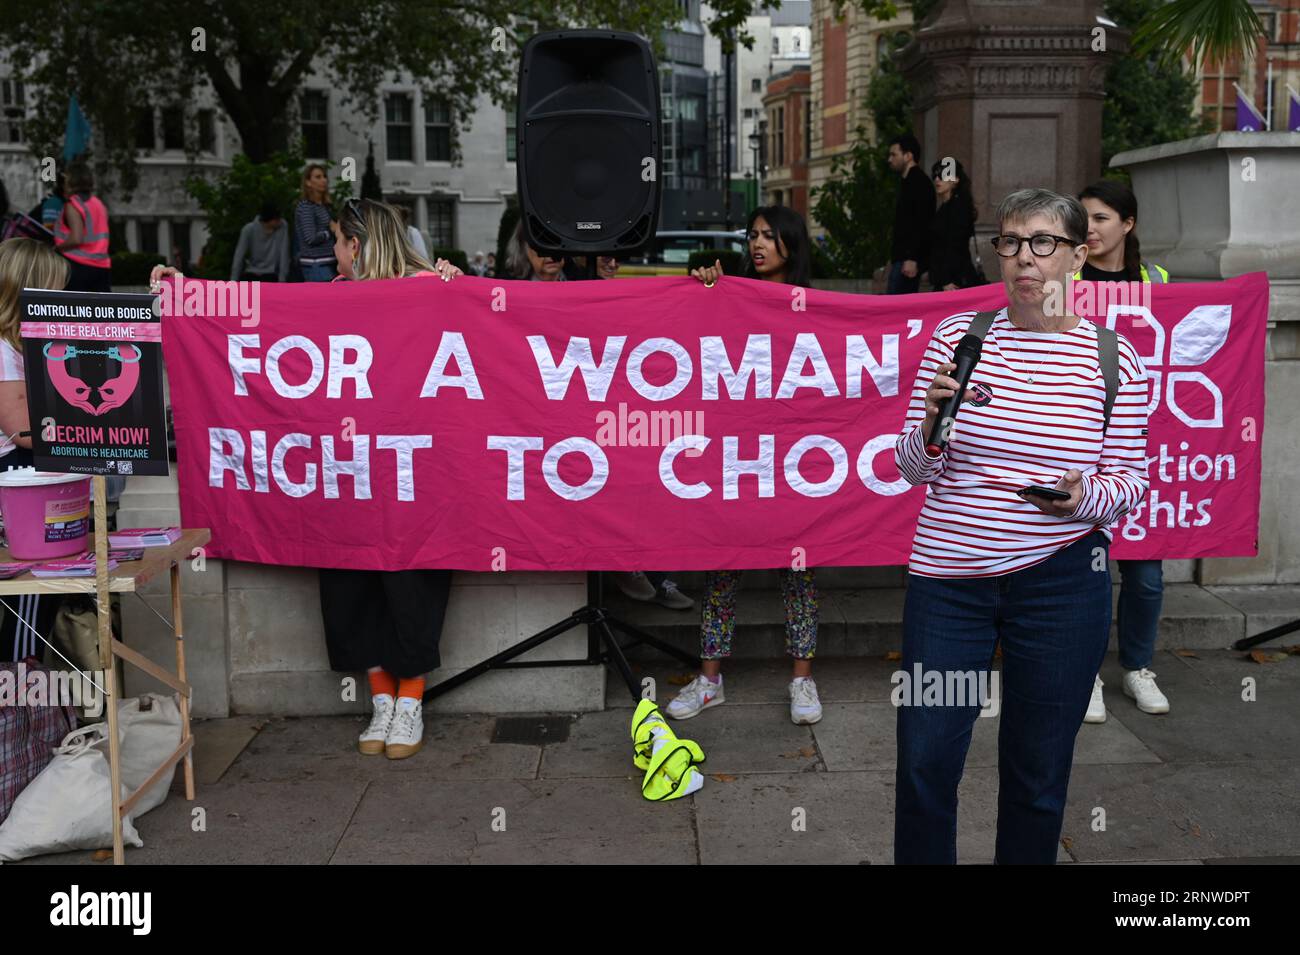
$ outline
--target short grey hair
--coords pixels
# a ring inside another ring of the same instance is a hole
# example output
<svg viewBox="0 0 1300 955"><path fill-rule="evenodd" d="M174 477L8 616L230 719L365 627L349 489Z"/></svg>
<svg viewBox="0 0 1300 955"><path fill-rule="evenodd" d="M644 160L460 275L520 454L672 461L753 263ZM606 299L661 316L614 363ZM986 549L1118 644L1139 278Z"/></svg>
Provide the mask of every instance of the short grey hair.
<svg viewBox="0 0 1300 955"><path fill-rule="evenodd" d="M1037 214L1043 214L1060 222L1065 235L1080 244L1086 243L1088 227L1088 216L1080 202L1074 197L1039 188L1030 188L1016 191L1006 196L997 207L996 216L1000 230L1009 221L1021 222Z"/></svg>

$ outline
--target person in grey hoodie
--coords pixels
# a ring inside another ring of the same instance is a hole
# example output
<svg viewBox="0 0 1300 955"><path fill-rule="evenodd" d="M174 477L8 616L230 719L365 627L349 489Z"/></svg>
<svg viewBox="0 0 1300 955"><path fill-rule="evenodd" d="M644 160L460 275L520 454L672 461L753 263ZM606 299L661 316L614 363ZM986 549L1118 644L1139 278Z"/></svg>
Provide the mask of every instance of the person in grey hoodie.
<svg viewBox="0 0 1300 955"><path fill-rule="evenodd" d="M236 281L242 278L252 281L285 282L288 276L289 264L289 252L288 229L275 204L267 201L263 206L258 216L242 228L232 262L231 279Z"/></svg>
<svg viewBox="0 0 1300 955"><path fill-rule="evenodd" d="M294 224L297 242L297 254L304 281L332 281L338 271L334 253L334 235L331 229L330 197L325 167L319 164L309 164L304 171L301 198L295 209Z"/></svg>

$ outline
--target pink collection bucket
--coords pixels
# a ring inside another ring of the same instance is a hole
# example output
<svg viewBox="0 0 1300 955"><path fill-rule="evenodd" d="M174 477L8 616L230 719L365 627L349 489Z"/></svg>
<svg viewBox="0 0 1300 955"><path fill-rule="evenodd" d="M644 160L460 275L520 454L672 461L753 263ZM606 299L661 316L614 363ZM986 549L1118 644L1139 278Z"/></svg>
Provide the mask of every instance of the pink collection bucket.
<svg viewBox="0 0 1300 955"><path fill-rule="evenodd" d="M84 475L41 472L31 468L16 468L0 472L0 510L11 556L21 560L46 560L84 552L89 528L90 477Z"/></svg>

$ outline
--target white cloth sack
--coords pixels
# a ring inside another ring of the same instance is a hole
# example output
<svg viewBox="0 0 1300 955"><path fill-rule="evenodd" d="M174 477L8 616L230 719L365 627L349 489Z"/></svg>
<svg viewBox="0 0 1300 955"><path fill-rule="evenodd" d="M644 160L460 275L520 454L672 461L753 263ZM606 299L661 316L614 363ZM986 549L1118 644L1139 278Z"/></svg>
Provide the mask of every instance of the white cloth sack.
<svg viewBox="0 0 1300 955"><path fill-rule="evenodd" d="M33 856L73 850L112 848L112 806L107 723L98 723L70 732L54 751L54 759L19 794L8 817L0 827L0 861L16 861ZM143 844L129 816L123 819L123 843L139 848ZM124 785L121 798L128 794Z"/></svg>
<svg viewBox="0 0 1300 955"><path fill-rule="evenodd" d="M136 790L180 744L182 720L177 696L148 693L140 697L118 700L118 724L121 743L121 780L128 795ZM174 774L174 770L153 786L135 806L132 816L137 819L166 800Z"/></svg>

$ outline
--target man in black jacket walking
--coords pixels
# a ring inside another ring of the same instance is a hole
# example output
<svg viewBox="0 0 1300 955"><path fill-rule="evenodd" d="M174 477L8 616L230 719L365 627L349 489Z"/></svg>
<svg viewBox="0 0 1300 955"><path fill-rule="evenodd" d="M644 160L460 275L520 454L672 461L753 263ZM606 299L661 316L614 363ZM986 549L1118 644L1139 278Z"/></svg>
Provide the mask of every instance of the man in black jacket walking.
<svg viewBox="0 0 1300 955"><path fill-rule="evenodd" d="M926 243L935 206L934 186L920 167L921 146L912 133L904 133L891 140L888 158L891 169L903 177L896 205L891 248L891 261L886 290L888 294L919 292L920 276L926 265Z"/></svg>

